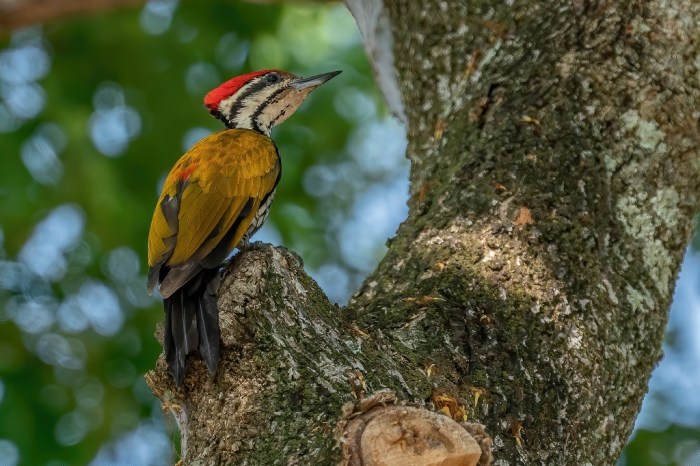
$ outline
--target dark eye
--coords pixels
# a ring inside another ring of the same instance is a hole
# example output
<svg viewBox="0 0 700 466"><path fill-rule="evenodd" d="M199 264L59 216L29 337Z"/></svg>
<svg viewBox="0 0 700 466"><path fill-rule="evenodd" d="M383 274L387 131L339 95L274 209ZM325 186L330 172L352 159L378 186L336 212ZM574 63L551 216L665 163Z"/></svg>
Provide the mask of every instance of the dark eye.
<svg viewBox="0 0 700 466"><path fill-rule="evenodd" d="M269 84L273 84L279 82L280 79L278 75L274 73L270 74L269 73L266 77L266 82Z"/></svg>

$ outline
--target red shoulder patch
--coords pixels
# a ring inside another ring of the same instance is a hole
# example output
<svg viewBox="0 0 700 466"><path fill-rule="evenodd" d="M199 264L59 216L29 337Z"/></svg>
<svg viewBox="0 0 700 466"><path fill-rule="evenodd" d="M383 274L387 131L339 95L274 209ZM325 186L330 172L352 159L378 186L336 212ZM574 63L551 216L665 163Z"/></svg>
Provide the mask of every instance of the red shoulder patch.
<svg viewBox="0 0 700 466"><path fill-rule="evenodd" d="M249 73L235 77L225 82L216 88L207 93L204 99L204 104L211 110L216 110L220 102L224 99L228 98L240 89L244 85L251 80L274 70L269 69Z"/></svg>
<svg viewBox="0 0 700 466"><path fill-rule="evenodd" d="M179 177L182 182L186 182L196 167L196 163L192 163L188 165L180 172Z"/></svg>

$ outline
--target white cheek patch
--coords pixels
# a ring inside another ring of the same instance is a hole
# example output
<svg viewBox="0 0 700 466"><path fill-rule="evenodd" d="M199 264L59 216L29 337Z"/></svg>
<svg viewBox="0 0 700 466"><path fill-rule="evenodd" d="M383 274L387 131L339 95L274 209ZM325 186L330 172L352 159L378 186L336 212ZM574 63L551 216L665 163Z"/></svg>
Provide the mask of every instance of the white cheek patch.
<svg viewBox="0 0 700 466"><path fill-rule="evenodd" d="M244 115L249 118L253 115L260 105L264 103L272 92L261 92L248 96L243 103L243 105L239 113L240 115Z"/></svg>
<svg viewBox="0 0 700 466"><path fill-rule="evenodd" d="M236 100L236 98L235 94L233 95L220 101L218 108L219 112L223 115L230 115L233 106Z"/></svg>
<svg viewBox="0 0 700 466"><path fill-rule="evenodd" d="M245 99L242 106L237 109L236 113L232 115L233 107L236 103L237 99L235 95L224 100L219 104L219 109L222 114L228 116L235 127L251 128L251 124L250 117L264 100L264 96L259 94L257 95L252 95Z"/></svg>

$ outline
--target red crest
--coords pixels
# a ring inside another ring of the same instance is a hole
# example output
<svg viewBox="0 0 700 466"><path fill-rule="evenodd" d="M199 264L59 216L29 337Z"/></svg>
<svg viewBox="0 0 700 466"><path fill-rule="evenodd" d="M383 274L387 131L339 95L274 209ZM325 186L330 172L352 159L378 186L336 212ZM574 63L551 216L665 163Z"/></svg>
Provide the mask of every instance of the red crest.
<svg viewBox="0 0 700 466"><path fill-rule="evenodd" d="M204 99L204 104L211 110L217 110L219 103L223 100L229 97L238 91L243 86L251 80L257 77L272 71L278 71L269 69L249 73L235 77L225 82L216 88L207 93Z"/></svg>

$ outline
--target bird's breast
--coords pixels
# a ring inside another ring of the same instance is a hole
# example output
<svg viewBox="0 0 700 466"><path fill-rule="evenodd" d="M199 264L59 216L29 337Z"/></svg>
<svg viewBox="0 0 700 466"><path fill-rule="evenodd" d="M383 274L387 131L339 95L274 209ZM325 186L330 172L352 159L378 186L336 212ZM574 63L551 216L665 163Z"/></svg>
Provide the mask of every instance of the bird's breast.
<svg viewBox="0 0 700 466"><path fill-rule="evenodd" d="M255 232L261 228L265 221L269 213L271 205L275 195L276 189L273 189L263 200L258 209L255 215L244 236L244 241L247 241Z"/></svg>

